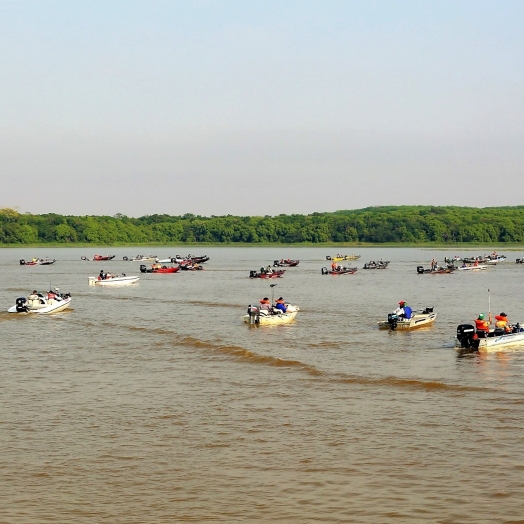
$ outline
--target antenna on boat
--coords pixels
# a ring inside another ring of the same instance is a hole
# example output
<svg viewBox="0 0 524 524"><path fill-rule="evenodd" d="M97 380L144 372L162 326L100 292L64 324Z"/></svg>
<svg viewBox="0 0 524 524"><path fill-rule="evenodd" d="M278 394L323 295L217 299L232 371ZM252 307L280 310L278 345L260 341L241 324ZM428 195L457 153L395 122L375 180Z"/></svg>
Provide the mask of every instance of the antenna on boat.
<svg viewBox="0 0 524 524"><path fill-rule="evenodd" d="M488 321L491 321L491 307L490 294L490 290L488 287L488 311L490 320Z"/></svg>
<svg viewBox="0 0 524 524"><path fill-rule="evenodd" d="M272 298L271 296L271 306L273 306L274 302L274 287L278 285L276 284L270 284Z"/></svg>

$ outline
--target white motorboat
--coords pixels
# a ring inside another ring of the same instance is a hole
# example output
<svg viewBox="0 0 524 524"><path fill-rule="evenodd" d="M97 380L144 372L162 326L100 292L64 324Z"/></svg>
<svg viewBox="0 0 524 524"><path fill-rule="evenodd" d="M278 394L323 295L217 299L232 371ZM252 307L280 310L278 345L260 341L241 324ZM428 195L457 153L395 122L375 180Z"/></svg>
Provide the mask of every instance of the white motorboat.
<svg viewBox="0 0 524 524"><path fill-rule="evenodd" d="M475 263L469 264L464 263L463 265L457 268L457 270L462 271L476 271L485 270L489 267L488 265Z"/></svg>
<svg viewBox="0 0 524 524"><path fill-rule="evenodd" d="M276 308L272 308L271 310L262 310L256 306L248 305L248 313L242 317L243 321L248 324L255 325L278 325L287 324L293 321L300 309L299 306L293 306L286 303L286 312L284 313L280 310Z"/></svg>
<svg viewBox="0 0 524 524"><path fill-rule="evenodd" d="M432 324L436 319L437 315L434 311L434 307L428 307L419 311L414 311L410 319L400 318L394 313L387 314L389 319L377 322L377 324L380 329L403 330L409 330Z"/></svg>
<svg viewBox="0 0 524 524"><path fill-rule="evenodd" d="M524 348L524 329L518 324L512 327L512 332L507 333L502 329L491 330L487 337L482 333L477 333L474 326L469 324L462 324L457 327L457 335L455 341L455 348L459 353L474 352L487 353Z"/></svg>
<svg viewBox="0 0 524 524"><path fill-rule="evenodd" d="M104 279L99 276L96 277L92 276L88 277L89 285L114 286L120 286L133 284L137 282L141 278L138 276L131 276L121 275L123 276L114 275L107 273Z"/></svg>
<svg viewBox="0 0 524 524"><path fill-rule="evenodd" d="M68 308L71 302L71 298L70 294L61 295L56 288L55 291L51 291L45 295L41 293L33 294L26 298L24 297L17 298L15 305L7 310L10 313L26 313L47 314L60 312Z"/></svg>

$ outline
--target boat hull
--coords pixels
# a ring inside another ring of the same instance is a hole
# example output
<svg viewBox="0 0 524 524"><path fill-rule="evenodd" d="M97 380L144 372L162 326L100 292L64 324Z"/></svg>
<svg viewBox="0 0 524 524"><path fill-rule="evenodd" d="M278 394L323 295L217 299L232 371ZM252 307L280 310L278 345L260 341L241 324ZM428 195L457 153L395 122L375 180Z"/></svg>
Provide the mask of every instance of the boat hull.
<svg viewBox="0 0 524 524"><path fill-rule="evenodd" d="M270 315L265 315L261 314L258 322L252 325L268 326L275 325L281 325L288 324L294 321L298 311L293 311L280 314ZM250 324L250 315L246 313L242 318L245 324Z"/></svg>
<svg viewBox="0 0 524 524"><path fill-rule="evenodd" d="M508 351L520 349L524 349L524 331L520 331L516 333L509 333L496 336L490 336L487 338L478 339L478 348L464 348L461 346L461 342L457 337L455 340L455 348L458 352L463 353L467 352L492 353L503 351Z"/></svg>
<svg viewBox="0 0 524 524"><path fill-rule="evenodd" d="M458 267L457 270L460 271L476 271L485 270L489 267L486 265L479 265L477 266L466 266Z"/></svg>

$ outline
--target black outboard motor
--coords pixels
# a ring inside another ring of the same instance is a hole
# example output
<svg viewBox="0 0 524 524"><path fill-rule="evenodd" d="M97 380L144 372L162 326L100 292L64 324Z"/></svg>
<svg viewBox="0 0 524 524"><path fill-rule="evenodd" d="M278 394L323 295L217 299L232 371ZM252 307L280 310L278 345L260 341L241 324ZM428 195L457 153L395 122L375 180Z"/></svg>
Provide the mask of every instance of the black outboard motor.
<svg viewBox="0 0 524 524"><path fill-rule="evenodd" d="M457 338L460 343L461 348L465 349L474 350L478 350L479 344L479 340L476 334L474 325L462 324L457 327Z"/></svg>
<svg viewBox="0 0 524 524"><path fill-rule="evenodd" d="M321 270L321 274L323 275L327 275L329 272L327 268L325 267L324 266Z"/></svg>
<svg viewBox="0 0 524 524"><path fill-rule="evenodd" d="M517 264L522 264L524 263L524 259L522 258L517 258L516 261ZM21 262L22 264L22 261Z"/></svg>
<svg viewBox="0 0 524 524"><path fill-rule="evenodd" d="M255 270L251 270L249 276L249 278L257 278L257 271Z"/></svg>
<svg viewBox="0 0 524 524"><path fill-rule="evenodd" d="M434 309L434 307L427 307L421 312L424 314L428 314L433 313Z"/></svg>
<svg viewBox="0 0 524 524"><path fill-rule="evenodd" d="M280 264L278 260L274 260L273 265L275 267L279 267Z"/></svg>
<svg viewBox="0 0 524 524"><path fill-rule="evenodd" d="M26 264L25 259L21 259L20 261L20 265L24 265Z"/></svg>
<svg viewBox="0 0 524 524"><path fill-rule="evenodd" d="M147 272L147 268L146 265L142 264L140 266L140 270L142 273L146 273Z"/></svg>
<svg viewBox="0 0 524 524"><path fill-rule="evenodd" d="M398 320L398 316L394 313L390 313L388 314L388 318L387 320L390 326L391 330L395 330L397 328Z"/></svg>
<svg viewBox="0 0 524 524"><path fill-rule="evenodd" d="M422 274L425 273L424 267L422 266L417 266L417 272L418 274Z"/></svg>
<svg viewBox="0 0 524 524"><path fill-rule="evenodd" d="M27 303L27 301L25 297L21 297L16 299L16 311L19 313L23 312L27 312L29 311L29 307Z"/></svg>

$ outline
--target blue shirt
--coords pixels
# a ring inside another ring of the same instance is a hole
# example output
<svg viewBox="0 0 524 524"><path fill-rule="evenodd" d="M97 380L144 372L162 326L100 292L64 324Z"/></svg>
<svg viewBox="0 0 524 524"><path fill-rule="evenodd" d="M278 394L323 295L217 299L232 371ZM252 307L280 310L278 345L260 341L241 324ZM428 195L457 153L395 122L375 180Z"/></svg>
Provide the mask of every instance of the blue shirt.
<svg viewBox="0 0 524 524"><path fill-rule="evenodd" d="M406 319L410 319L412 315L412 309L408 306L404 306L404 316Z"/></svg>

